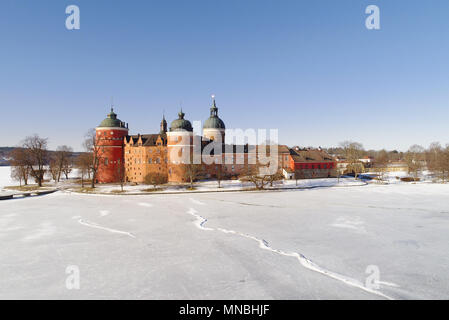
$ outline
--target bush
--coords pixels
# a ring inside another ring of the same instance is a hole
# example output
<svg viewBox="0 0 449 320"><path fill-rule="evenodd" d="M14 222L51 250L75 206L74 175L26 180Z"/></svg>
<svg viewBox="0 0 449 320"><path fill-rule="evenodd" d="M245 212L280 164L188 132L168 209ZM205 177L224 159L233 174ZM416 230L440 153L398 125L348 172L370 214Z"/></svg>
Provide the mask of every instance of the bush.
<svg viewBox="0 0 449 320"><path fill-rule="evenodd" d="M406 177L404 177L400 179L403 182L413 182L420 181L420 178Z"/></svg>
<svg viewBox="0 0 449 320"><path fill-rule="evenodd" d="M147 174L144 178L144 184L151 185L153 185L155 188L157 185L161 185L167 183L167 179L166 175L163 175L159 173L152 172L152 173Z"/></svg>

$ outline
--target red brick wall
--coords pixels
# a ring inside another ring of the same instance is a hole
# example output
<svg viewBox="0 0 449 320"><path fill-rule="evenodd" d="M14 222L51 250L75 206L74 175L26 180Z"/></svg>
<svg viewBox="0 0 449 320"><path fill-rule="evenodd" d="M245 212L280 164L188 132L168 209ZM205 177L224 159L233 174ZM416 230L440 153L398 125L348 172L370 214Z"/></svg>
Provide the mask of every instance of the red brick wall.
<svg viewBox="0 0 449 320"><path fill-rule="evenodd" d="M99 153L100 162L96 179L98 183L108 183L119 182L121 172L124 172L124 158L123 143L124 137L128 134L127 130L111 128L97 128L96 132L97 146L100 150Z"/></svg>

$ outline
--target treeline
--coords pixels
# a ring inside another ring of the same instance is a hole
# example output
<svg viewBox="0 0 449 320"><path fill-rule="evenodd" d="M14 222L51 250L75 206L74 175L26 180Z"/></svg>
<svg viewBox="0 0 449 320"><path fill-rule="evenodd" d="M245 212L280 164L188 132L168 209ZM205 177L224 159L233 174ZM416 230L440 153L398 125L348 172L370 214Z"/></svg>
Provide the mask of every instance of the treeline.
<svg viewBox="0 0 449 320"><path fill-rule="evenodd" d="M104 158L103 156L104 150L96 145L96 134L94 129L90 129L86 135L83 145L85 152L73 152L72 148L64 145L57 147L56 151L52 151L48 150L48 139L35 135L27 137L17 147L13 148L7 155L9 163L11 166L11 175L13 179L19 181L20 185L27 185L31 179L41 187L48 173L55 182L60 182L61 177L69 178L69 174L75 169L79 170L77 173L80 178L83 188L86 177L89 181L93 189L95 187L96 177L100 163ZM124 177L123 170L119 170Z"/></svg>
<svg viewBox="0 0 449 320"><path fill-rule="evenodd" d="M428 170L432 174L435 179L444 183L448 180L449 170L449 143L444 148L439 142L435 142L430 144L430 145L427 149L419 145L412 146L405 155L405 160L409 167L409 171L417 175L424 170Z"/></svg>
<svg viewBox="0 0 449 320"><path fill-rule="evenodd" d="M53 179L58 182L63 174L68 180L68 176L73 169L74 160L74 156L72 148L65 146L60 146L54 151L48 151L48 139L42 138L36 135L25 138L17 148L12 149L8 155L11 168L11 177L23 184L27 185L32 178L41 187L44 181L46 173L50 173Z"/></svg>
<svg viewBox="0 0 449 320"><path fill-rule="evenodd" d="M438 142L431 143L427 149L419 145L413 145L405 152L381 150L377 151L373 150L366 151L361 143L352 141L341 142L338 148L328 148L327 151L331 154L343 157L348 162L351 169L356 175L361 172L360 167L361 159L367 156L372 159L373 166L381 172L390 162L402 161L407 164L409 173L418 178L419 174L426 170L438 181L447 182L449 177L449 143L444 147Z"/></svg>
<svg viewBox="0 0 449 320"><path fill-rule="evenodd" d="M362 144L357 142L349 141L344 142L340 143L339 147L326 148L325 151L333 155L345 156L346 152L346 145L353 143L359 145L360 149L359 158L368 157L375 159L384 158L385 156L388 160L393 161L398 161L403 160L405 153L397 150L384 150L386 149L378 150L365 150Z"/></svg>

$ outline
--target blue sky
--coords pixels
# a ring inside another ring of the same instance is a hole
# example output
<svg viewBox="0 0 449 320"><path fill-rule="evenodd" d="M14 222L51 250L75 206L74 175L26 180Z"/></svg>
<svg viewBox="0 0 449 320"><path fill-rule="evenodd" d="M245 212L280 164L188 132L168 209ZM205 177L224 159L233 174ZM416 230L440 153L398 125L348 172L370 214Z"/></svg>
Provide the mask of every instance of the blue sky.
<svg viewBox="0 0 449 320"><path fill-rule="evenodd" d="M2 0L0 4L0 104L2 120L0 146L17 145L25 136L36 133L49 138L50 148L66 143L79 151L85 131L99 124L109 110L112 95L119 118L129 123L132 134L157 132L163 109L169 121L175 119L181 102L188 120L204 120L209 116L210 94L215 93L221 117L229 128L278 128L280 142L288 145L315 146L334 146L346 139L362 142L366 148L383 148L405 150L415 142L426 146L432 141L449 142L449 19L449 4L447 0L420 1L308 0L226 0L158 1L52 0ZM78 5L81 12L81 30L69 31L65 28L65 7L72 4ZM371 4L379 5L381 15L381 30L365 29L365 8Z"/></svg>

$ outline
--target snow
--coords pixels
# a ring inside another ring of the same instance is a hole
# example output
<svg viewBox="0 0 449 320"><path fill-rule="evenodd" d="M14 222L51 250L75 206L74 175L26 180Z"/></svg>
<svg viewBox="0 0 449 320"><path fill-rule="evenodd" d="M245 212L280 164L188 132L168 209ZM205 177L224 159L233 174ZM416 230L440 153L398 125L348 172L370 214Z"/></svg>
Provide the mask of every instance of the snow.
<svg viewBox="0 0 449 320"><path fill-rule="evenodd" d="M16 183L12 180L11 175L11 168L8 166L0 166L0 191L3 187L8 186L15 185Z"/></svg>
<svg viewBox="0 0 449 320"><path fill-rule="evenodd" d="M288 190L280 192L240 192L195 194L107 195L86 195L63 191L40 197L0 201L0 299L336 299L449 299L449 184L407 183L357 185L345 180L346 187L325 187L336 183L331 178L313 181L301 181L303 185L323 187L312 189ZM80 290L69 290L65 287L67 266L78 266L80 271ZM371 265L380 270L379 289L365 285Z"/></svg>

